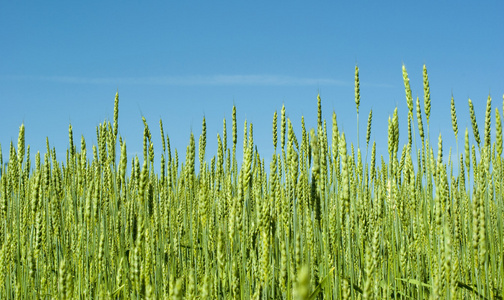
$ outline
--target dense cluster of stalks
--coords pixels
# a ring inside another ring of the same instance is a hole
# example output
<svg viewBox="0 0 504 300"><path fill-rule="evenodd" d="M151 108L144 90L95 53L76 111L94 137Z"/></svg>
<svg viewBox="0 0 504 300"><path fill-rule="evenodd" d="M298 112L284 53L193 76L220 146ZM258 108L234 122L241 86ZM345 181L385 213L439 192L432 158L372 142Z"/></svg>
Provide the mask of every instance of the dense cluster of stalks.
<svg viewBox="0 0 504 300"><path fill-rule="evenodd" d="M335 112L332 116L332 132L328 132L319 96L317 128L307 131L301 118L302 135L296 136L291 121L286 116L285 107L273 116L273 145L275 152L268 167L254 146L252 125L245 122L243 136L243 162L237 162L238 137L236 111L233 106L231 142L229 146L225 119L222 135L217 134L218 152L208 160L205 152L207 136L205 118L197 145L191 133L185 161L180 164L176 149L173 153L161 122L160 161L155 162L151 130L144 118L143 159L127 160L126 144L118 135L118 95L115 100L113 123L105 122L97 128L98 145L92 147L92 160L88 159L85 138L81 138L80 148L75 144L71 125L66 160L60 163L48 141L46 154L36 153L34 167L30 159L30 146L25 149L24 124L20 128L17 149L11 142L8 163L4 164L0 155L0 299L42 298L83 299L109 298L118 299L162 298L173 299L380 299L392 298L413 299L502 299L504 292L504 199L501 113L495 109L495 141L491 140L491 98L488 97L483 142L480 138L472 102L469 107L475 144L471 142L466 128L464 150L455 161L443 157L441 135L433 146L429 138L430 96L427 72L424 66L424 90L423 113L418 97L415 108L406 70L403 66L408 113L407 144L399 146L399 117L396 108L388 123L388 157L376 157L376 142L371 144L371 159L367 161L370 143L372 112L369 113L365 148L346 143L345 133L339 131ZM355 100L358 120L360 100L359 71L355 69ZM453 98L451 104L453 130L458 140L458 127ZM132 172L126 172L128 163Z"/></svg>

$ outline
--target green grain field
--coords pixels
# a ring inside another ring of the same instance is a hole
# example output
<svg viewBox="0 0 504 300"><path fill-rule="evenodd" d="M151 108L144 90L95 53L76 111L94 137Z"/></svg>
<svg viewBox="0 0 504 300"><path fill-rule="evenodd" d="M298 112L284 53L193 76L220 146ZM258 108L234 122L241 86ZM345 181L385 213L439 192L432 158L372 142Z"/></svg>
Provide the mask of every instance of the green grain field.
<svg viewBox="0 0 504 300"><path fill-rule="evenodd" d="M464 140L464 147L454 156L443 157L443 135L429 137L431 103L427 69L423 69L424 99L413 99L406 69L402 66L408 113L399 117L397 108L388 120L388 155L377 157L376 142L370 140L373 112L367 113L366 144L352 145L338 128L336 111L328 122L322 118L323 102L320 97L310 103L318 108L317 128L306 128L303 120L288 120L285 107L279 112L271 112L273 156L265 159L256 151L252 124L244 123L244 133L237 132L236 106L232 108L232 120L224 120L223 131L216 136L207 136L204 117L200 137L191 135L185 158L180 158L164 132L162 123L144 119L143 156L128 160L126 144L118 134L119 96L114 99L114 120L101 123L97 129L97 145L88 145L83 137L78 144L70 125L67 157L56 157L56 148L31 150L24 138L25 127L21 125L17 144L3 145L9 152L0 155L0 299L501 299L504 295L504 170L501 110L492 110L492 98L488 97L484 123L477 123L471 99L466 107L457 108L469 110L471 127L459 132L456 107L451 98L452 132L442 132ZM355 68L355 99L357 124L360 104L359 69ZM218 153L205 153L207 139L217 139ZM152 134L161 135L162 144L153 145ZM407 137L405 145L399 144L399 132ZM407 121L408 127L399 129L399 118ZM228 121L232 121L232 132L225 131ZM303 129L297 137L292 125ZM243 161L237 161L237 151L242 151ZM480 137L479 125L485 130Z"/></svg>

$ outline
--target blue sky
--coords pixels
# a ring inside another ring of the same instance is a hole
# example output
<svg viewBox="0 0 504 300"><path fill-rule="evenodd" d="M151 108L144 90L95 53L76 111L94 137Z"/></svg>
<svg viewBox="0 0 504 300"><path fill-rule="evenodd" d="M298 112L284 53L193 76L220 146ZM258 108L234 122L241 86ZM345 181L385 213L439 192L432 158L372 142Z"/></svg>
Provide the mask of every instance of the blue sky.
<svg viewBox="0 0 504 300"><path fill-rule="evenodd" d="M442 132L446 148L455 145L450 118L450 97L453 91L457 108L460 136L469 124L467 98L473 99L481 131L483 127L485 105L488 94L492 95L493 107L502 111L504 88L504 23L502 17L504 1L444 1L347 1L341 4L334 1L185 1L1 1L0 8L0 141L5 162L11 140L16 144L19 126L24 122L33 158L38 149L44 154L46 135L62 161L68 144L68 125L72 123L76 145L84 135L89 149L96 143L96 126L105 119L112 119L114 95L118 89L120 97L119 133L126 141L129 154L142 153L142 115L146 117L153 133L157 154L161 149L158 125L160 117L173 146L183 160L191 129L197 138L201 132L201 119L206 116L208 137L207 158L216 153L216 135L222 132L222 120L226 117L230 142L232 104L237 105L240 146L244 120L254 124L254 140L262 156L269 160L273 150L271 128L273 113L284 105L298 135L303 114L308 128L316 127L316 95L321 93L324 115L330 128L332 110L336 112L339 125L350 142L357 143L354 95L354 67L359 64L361 84L360 139L364 143L368 110L373 109L372 140L376 140L380 154L386 154L387 119L397 105L399 109L402 141L406 136L406 104L401 68L403 62L409 73L414 98L423 97L422 64L426 64L429 72L432 103L431 137L437 143L437 135Z"/></svg>

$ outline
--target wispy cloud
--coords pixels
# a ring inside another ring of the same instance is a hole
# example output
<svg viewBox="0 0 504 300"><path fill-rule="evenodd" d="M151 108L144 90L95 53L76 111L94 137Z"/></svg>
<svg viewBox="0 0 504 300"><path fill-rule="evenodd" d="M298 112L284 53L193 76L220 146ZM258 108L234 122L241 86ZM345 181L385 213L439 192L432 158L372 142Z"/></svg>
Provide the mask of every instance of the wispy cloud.
<svg viewBox="0 0 504 300"><path fill-rule="evenodd" d="M352 81L345 81L332 78L319 78L301 77L277 75L211 75L205 76L201 75L189 76L164 76L142 77L89 77L67 76L4 76L0 75L0 80L35 81L43 81L59 83L78 84L120 84L143 85L157 85L174 86L178 85L189 86L316 86L320 85L339 86L350 86L355 83ZM382 83L361 82L361 86L366 86L382 88L391 88L393 85Z"/></svg>
<svg viewBox="0 0 504 300"><path fill-rule="evenodd" d="M396 87L395 85L386 83L377 83L365 82L361 82L361 87L366 87L383 88L392 88Z"/></svg>
<svg viewBox="0 0 504 300"><path fill-rule="evenodd" d="M148 77L87 77L65 76L0 76L1 80L30 80L77 84L129 84L152 85L176 85L199 86L205 85L212 86L224 85L222 86L237 85L266 86L302 85L306 86L313 85L328 85L341 86L352 85L354 82L343 81L331 78L317 78L299 77L275 75L211 75L209 76L170 76Z"/></svg>

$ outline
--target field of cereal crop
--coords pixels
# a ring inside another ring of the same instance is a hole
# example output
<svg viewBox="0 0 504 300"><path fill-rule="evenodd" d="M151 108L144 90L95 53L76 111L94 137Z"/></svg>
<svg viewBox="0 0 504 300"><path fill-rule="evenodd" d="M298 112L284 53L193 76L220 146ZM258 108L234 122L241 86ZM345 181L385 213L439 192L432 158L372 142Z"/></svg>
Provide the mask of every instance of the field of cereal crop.
<svg viewBox="0 0 504 300"><path fill-rule="evenodd" d="M430 137L429 127L431 106L428 75L424 65L424 98L413 100L406 68L402 67L408 114L399 116L396 108L388 123L388 157L376 157L376 141L371 141L372 111L367 115L366 145L347 144L345 134L338 129L337 111L328 123L322 119L323 100L319 97L311 103L318 106L317 128L306 128L303 120L288 120L285 106L278 112L270 112L273 118L272 145L275 153L267 166L254 144L253 125L245 122L242 145L238 145L236 106L231 120L224 120L223 131L216 136L207 137L204 117L200 137L191 134L186 158L179 158L159 120L159 130L153 130L154 120L144 120L143 155L128 161L125 143L118 134L119 96L114 99L114 120L105 122L97 128L97 145L87 145L85 139L75 141L69 125L69 146L64 157L56 157L56 149L30 149L24 138L24 124L20 127L17 145L11 143L8 151L0 154L0 299L9 299L305 299L502 299L504 292L504 170L501 110L492 108L492 97L488 97L484 122L476 119L472 102L468 100L468 107L456 107L451 99L452 132L443 132L464 140L464 149L457 150L457 159L442 156L443 135ZM471 127L459 131L456 110L469 109ZM359 70L355 68L355 102L358 121L360 101ZM206 140L218 138L218 153L205 153ZM161 134L162 144L154 146L151 134ZM409 127L399 129L399 118L407 119ZM399 132L409 137L404 145L399 144ZM295 136L293 122L302 128L302 135ZM231 121L233 132L226 132L225 123ZM237 161L237 151L243 151L243 161ZM154 151L161 153L160 161L154 161ZM414 144L412 135L421 137Z"/></svg>

